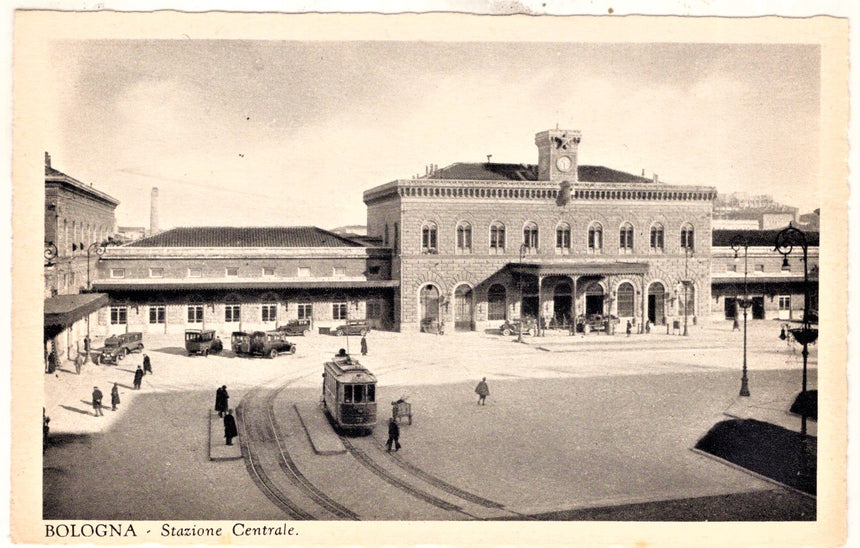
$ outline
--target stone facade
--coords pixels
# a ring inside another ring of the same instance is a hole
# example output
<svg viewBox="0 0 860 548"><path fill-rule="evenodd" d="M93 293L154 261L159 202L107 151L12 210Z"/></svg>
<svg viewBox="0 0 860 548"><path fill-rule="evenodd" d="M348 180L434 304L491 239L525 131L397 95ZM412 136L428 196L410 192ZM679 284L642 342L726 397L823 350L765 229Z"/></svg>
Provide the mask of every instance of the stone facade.
<svg viewBox="0 0 860 548"><path fill-rule="evenodd" d="M400 282L394 317L401 330L414 331L433 316L460 329L487 329L501 323L497 309L490 319L488 292L495 283L505 289L505 320L521 317L531 281L519 279L510 269L517 264L569 266L572 274L541 278L539 313L531 303L531 315L572 317L586 312L585 292L592 282L599 282L607 297L601 313L618 313L615 291L626 281L634 285L634 312L621 318L639 321L648 316L648 293L661 286L659 320L678 314L683 305L681 280L691 280L691 315L705 315L709 308L711 224L713 188L668 185L602 168L577 168L578 131L555 130L538 134L539 166L511 166L505 164L457 165L431 173L420 179L394 181L365 192L368 234L387 242L392 251L392 276ZM646 263L648 271L642 275L622 277L610 274L612 263ZM420 293L430 286L437 288L440 302L429 313ZM607 269L606 274L588 277L572 273L581 265ZM575 297L569 302L555 298L558 283L567 283ZM603 246L589 247L589 230L600 226ZM620 232L622 225L631 227L632 245L621 249ZM682 229L693 230L688 253L682 246ZM652 229L659 231L661 244L652 248ZM522 248L527 228L529 232L530 245ZM554 311L556 303L569 310Z"/></svg>

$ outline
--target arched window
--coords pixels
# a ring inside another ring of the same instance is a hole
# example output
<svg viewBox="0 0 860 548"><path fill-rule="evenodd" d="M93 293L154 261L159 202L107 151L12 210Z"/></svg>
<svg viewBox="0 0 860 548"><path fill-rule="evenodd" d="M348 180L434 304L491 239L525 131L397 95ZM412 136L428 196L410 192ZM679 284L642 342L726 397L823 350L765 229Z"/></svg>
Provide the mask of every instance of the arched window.
<svg viewBox="0 0 860 548"><path fill-rule="evenodd" d="M633 227L631 223L627 222L620 227L619 234L619 251L623 254L631 254L633 251Z"/></svg>
<svg viewBox="0 0 860 548"><path fill-rule="evenodd" d="M492 224L490 228L490 253L504 253L505 247L505 225L497 221Z"/></svg>
<svg viewBox="0 0 860 548"><path fill-rule="evenodd" d="M635 293L633 285L627 281L618 286L617 293L617 313L618 317L633 317L635 308Z"/></svg>
<svg viewBox="0 0 860 548"><path fill-rule="evenodd" d="M506 289L500 284L493 284L489 289L487 294L488 306L488 321L502 321L506 319Z"/></svg>
<svg viewBox="0 0 860 548"><path fill-rule="evenodd" d="M650 249L652 253L662 253L664 249L664 229L662 224L657 223L657 224L652 225L650 232Z"/></svg>
<svg viewBox="0 0 860 548"><path fill-rule="evenodd" d="M423 225L422 230L422 238L421 245L422 253L429 254L433 254L438 253L437 240L437 227L435 223L430 222Z"/></svg>
<svg viewBox="0 0 860 548"><path fill-rule="evenodd" d="M538 227L536 223L532 222L528 222L524 227L523 232L523 243L528 252L533 253L537 251L539 240Z"/></svg>
<svg viewBox="0 0 860 548"><path fill-rule="evenodd" d="M556 254L569 254L571 246L571 230L570 225L566 223L561 223L556 230Z"/></svg>
<svg viewBox="0 0 860 548"><path fill-rule="evenodd" d="M681 246L682 250L687 251L685 250L694 251L694 230L692 224L687 223L681 227Z"/></svg>
<svg viewBox="0 0 860 548"><path fill-rule="evenodd" d="M599 254L603 252L603 232L601 224L597 223L593 223L588 230L588 253Z"/></svg>
<svg viewBox="0 0 860 548"><path fill-rule="evenodd" d="M456 249L457 253L467 254L472 252L472 230L471 225L467 222L462 222L457 227L457 232L456 236L457 240L457 244Z"/></svg>

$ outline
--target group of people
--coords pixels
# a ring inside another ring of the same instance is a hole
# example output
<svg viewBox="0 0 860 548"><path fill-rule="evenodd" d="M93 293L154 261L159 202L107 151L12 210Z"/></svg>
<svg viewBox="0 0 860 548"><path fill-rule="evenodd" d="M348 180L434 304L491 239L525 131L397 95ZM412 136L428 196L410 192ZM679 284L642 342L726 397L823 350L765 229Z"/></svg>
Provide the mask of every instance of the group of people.
<svg viewBox="0 0 860 548"><path fill-rule="evenodd" d="M238 436L238 431L235 419L229 406L229 394L225 384L216 390L215 403L215 411L218 412L219 418L223 418L224 430L224 436L226 441L226 445L232 445L232 439Z"/></svg>
<svg viewBox="0 0 860 548"><path fill-rule="evenodd" d="M95 416L103 416L102 407L103 394L97 386L94 385L92 395L92 404ZM120 405L120 398L118 385L115 381L111 390L111 401L112 411L116 411L117 405Z"/></svg>

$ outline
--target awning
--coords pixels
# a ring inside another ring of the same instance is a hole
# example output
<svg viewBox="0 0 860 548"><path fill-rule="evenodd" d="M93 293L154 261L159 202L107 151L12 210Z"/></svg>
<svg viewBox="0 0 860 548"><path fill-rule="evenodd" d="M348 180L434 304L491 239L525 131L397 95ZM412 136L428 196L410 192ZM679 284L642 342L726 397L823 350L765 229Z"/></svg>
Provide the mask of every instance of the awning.
<svg viewBox="0 0 860 548"><path fill-rule="evenodd" d="M745 282L749 285L766 283L773 284L784 284L788 283L795 284L803 284L804 280L803 276L783 276L748 276ZM744 283L744 276L742 275L722 276L712 276L711 283L712 286L719 285L735 285ZM817 276L808 278L810 283L817 285L818 281Z"/></svg>
<svg viewBox="0 0 860 548"><path fill-rule="evenodd" d="M84 293L86 294L62 295L54 296L44 300L44 326L69 326L76 321L109 304L109 295L101 293Z"/></svg>
<svg viewBox="0 0 860 548"><path fill-rule="evenodd" d="M562 275L578 276L647 274L649 267L648 263L622 262L615 261L613 262L558 262L536 263L509 263L508 267L513 273L537 276Z"/></svg>
<svg viewBox="0 0 860 548"><path fill-rule="evenodd" d="M93 282L93 288L102 291L173 291L202 290L273 289L344 289L359 288L366 289L399 287L399 281L393 280L380 280L302 281L298 280L284 281L269 280L265 281L204 281L152 282L148 281L144 283L132 281L108 281L104 280Z"/></svg>

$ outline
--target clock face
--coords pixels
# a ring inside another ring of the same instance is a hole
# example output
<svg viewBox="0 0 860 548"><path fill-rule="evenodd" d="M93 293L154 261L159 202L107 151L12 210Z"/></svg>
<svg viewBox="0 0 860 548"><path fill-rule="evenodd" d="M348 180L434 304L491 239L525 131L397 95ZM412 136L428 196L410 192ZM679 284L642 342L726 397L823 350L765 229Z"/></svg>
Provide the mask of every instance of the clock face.
<svg viewBox="0 0 860 548"><path fill-rule="evenodd" d="M557 168L561 171L566 172L571 168L572 164L571 159L566 156L562 156L557 159L556 164Z"/></svg>

